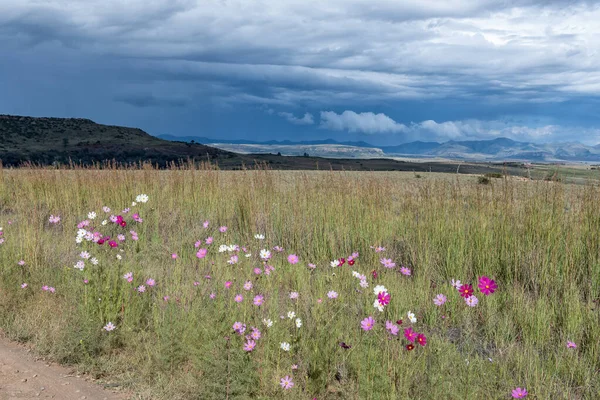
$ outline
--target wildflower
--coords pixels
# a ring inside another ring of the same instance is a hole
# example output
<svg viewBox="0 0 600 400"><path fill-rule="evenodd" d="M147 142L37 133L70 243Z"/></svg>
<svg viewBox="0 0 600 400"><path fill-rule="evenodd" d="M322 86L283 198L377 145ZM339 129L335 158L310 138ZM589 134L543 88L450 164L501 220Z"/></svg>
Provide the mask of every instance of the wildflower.
<svg viewBox="0 0 600 400"><path fill-rule="evenodd" d="M83 271L85 266L84 262L83 260L79 260L74 266L75 269L80 269L78 270Z"/></svg>
<svg viewBox="0 0 600 400"><path fill-rule="evenodd" d="M265 238L266 237L262 234L255 234L254 237L255 239L260 240L264 240Z"/></svg>
<svg viewBox="0 0 600 400"><path fill-rule="evenodd" d="M408 351L410 351L414 349L416 347L412 344L412 343L405 346Z"/></svg>
<svg viewBox="0 0 600 400"><path fill-rule="evenodd" d="M518 388L513 389L511 393L513 398L525 398L528 394L527 390L524 388L516 387Z"/></svg>
<svg viewBox="0 0 600 400"><path fill-rule="evenodd" d="M330 262L330 266L334 268L340 266L340 264L339 260L335 259L337 260L334 260Z"/></svg>
<svg viewBox="0 0 600 400"><path fill-rule="evenodd" d="M141 195L137 195L135 201L138 203L146 203L149 199L149 197L145 194L139 194Z"/></svg>
<svg viewBox="0 0 600 400"><path fill-rule="evenodd" d="M261 338L261 331L254 327L252 327L252 331L250 335L249 335L253 340L257 340Z"/></svg>
<svg viewBox="0 0 600 400"><path fill-rule="evenodd" d="M260 268L256 267L256 269L255 267L253 271L256 275L260 275L262 272L262 270Z"/></svg>
<svg viewBox="0 0 600 400"><path fill-rule="evenodd" d="M56 215L57 216L51 215L49 218L49 223L56 224L58 224L60 222L61 218L60 216Z"/></svg>
<svg viewBox="0 0 600 400"><path fill-rule="evenodd" d="M327 293L327 297L330 299L336 299L338 297L338 293L334 291L330 291Z"/></svg>
<svg viewBox="0 0 600 400"><path fill-rule="evenodd" d="M378 300L381 305L384 306L389 304L391 297L389 293L385 292L380 292L378 295Z"/></svg>
<svg viewBox="0 0 600 400"><path fill-rule="evenodd" d="M308 267L311 269L315 269L316 267L316 265L312 263L308 263Z"/></svg>
<svg viewBox="0 0 600 400"><path fill-rule="evenodd" d="M365 280L361 280L359 284L362 288L367 288L368 286L368 282Z"/></svg>
<svg viewBox="0 0 600 400"><path fill-rule="evenodd" d="M433 301L435 305L438 306L442 306L447 300L446 296L442 294L437 294Z"/></svg>
<svg viewBox="0 0 600 400"><path fill-rule="evenodd" d="M295 323L297 328L300 328L302 325L302 320L300 318L296 318Z"/></svg>
<svg viewBox="0 0 600 400"><path fill-rule="evenodd" d="M108 213L112 210L109 207L105 206L102 207L103 212Z"/></svg>
<svg viewBox="0 0 600 400"><path fill-rule="evenodd" d="M28 287L28 284L27 283L23 283L22 285L21 283L21 288L24 289Z"/></svg>
<svg viewBox="0 0 600 400"><path fill-rule="evenodd" d="M93 212L89 212L88 215L88 219L93 220L95 219L97 215L96 213L92 211Z"/></svg>
<svg viewBox="0 0 600 400"><path fill-rule="evenodd" d="M483 294L487 296L488 295L493 294L497 288L498 287L495 281L491 279L486 276L482 276L479 280L479 282L478 287Z"/></svg>
<svg viewBox="0 0 600 400"><path fill-rule="evenodd" d="M122 259L122 256L119 254L117 254L116 257L119 261L120 260Z"/></svg>
<svg viewBox="0 0 600 400"><path fill-rule="evenodd" d="M294 291L290 293L289 296L290 299L297 299L299 297L299 293Z"/></svg>
<svg viewBox="0 0 600 400"><path fill-rule="evenodd" d="M163 301L167 302L170 298L170 296L166 295L167 296L163 296Z"/></svg>
<svg viewBox="0 0 600 400"><path fill-rule="evenodd" d="M398 325L402 325L403 323L403 321L404 320L400 319L396 321L397 326Z"/></svg>
<svg viewBox="0 0 600 400"><path fill-rule="evenodd" d="M348 262L349 265L352 266L355 264L355 260L353 259L349 259Z"/></svg>
<svg viewBox="0 0 600 400"><path fill-rule="evenodd" d="M477 306L478 302L478 298L475 296L473 295L466 298L465 299L466 304L471 307L473 307Z"/></svg>
<svg viewBox="0 0 600 400"><path fill-rule="evenodd" d="M144 285L140 285L136 290L140 293L144 293L146 291L146 287Z"/></svg>
<svg viewBox="0 0 600 400"><path fill-rule="evenodd" d="M338 261L338 266L342 266L346 262L345 258L340 258Z"/></svg>
<svg viewBox="0 0 600 400"><path fill-rule="evenodd" d="M353 346L348 345L344 342L342 342L341 341L340 346L345 349L349 349Z"/></svg>
<svg viewBox="0 0 600 400"><path fill-rule="evenodd" d="M451 281L451 285L458 290L460 290L461 285L462 285L460 280L456 280L452 279Z"/></svg>
<svg viewBox="0 0 600 400"><path fill-rule="evenodd" d="M265 319L267 318L263 319L263 324L268 328L272 327L273 323L274 322L270 319Z"/></svg>
<svg viewBox="0 0 600 400"><path fill-rule="evenodd" d="M416 340L420 345L424 347L427 343L427 339L426 339L425 335L420 333L419 335L418 333Z"/></svg>
<svg viewBox="0 0 600 400"><path fill-rule="evenodd" d="M286 390L291 389L294 385L294 384L291 377L287 376L281 378L280 384L283 389Z"/></svg>
<svg viewBox="0 0 600 400"><path fill-rule="evenodd" d="M275 246L273 249L274 251L279 252L283 252L284 249L283 248L279 246Z"/></svg>
<svg viewBox="0 0 600 400"><path fill-rule="evenodd" d="M130 283L133 281L133 273L131 272L126 273L123 277L125 279Z"/></svg>
<svg viewBox="0 0 600 400"><path fill-rule="evenodd" d="M247 291L248 291L252 289L253 285L251 281L246 281L244 285L243 284L243 288Z"/></svg>
<svg viewBox="0 0 600 400"><path fill-rule="evenodd" d="M56 289L53 287L48 287L48 291L52 293L55 293Z"/></svg>
<svg viewBox="0 0 600 400"><path fill-rule="evenodd" d="M572 341L567 341L567 346L565 347L570 348L577 348L577 345Z"/></svg>
<svg viewBox="0 0 600 400"><path fill-rule="evenodd" d="M373 290L373 291L375 295L379 295L379 293L383 292L387 292L387 289L382 285L377 285Z"/></svg>
<svg viewBox="0 0 600 400"><path fill-rule="evenodd" d="M228 261L228 264L232 265L237 263L239 260L238 256L236 255L232 255Z"/></svg>
<svg viewBox="0 0 600 400"><path fill-rule="evenodd" d="M116 327L112 322L108 322L103 328L105 330L109 332L115 329Z"/></svg>
<svg viewBox="0 0 600 400"><path fill-rule="evenodd" d="M47 285L43 285L45 286L42 286L42 290L44 291L48 291L49 287Z"/></svg>
<svg viewBox="0 0 600 400"><path fill-rule="evenodd" d="M400 270L403 275L409 276L411 275L411 271L410 269L406 267L402 267Z"/></svg>
<svg viewBox="0 0 600 400"><path fill-rule="evenodd" d="M290 311L287 313L287 317L290 319L296 318L295 317L296 315L294 311Z"/></svg>
<svg viewBox="0 0 600 400"><path fill-rule="evenodd" d="M24 260L20 260L17 264L21 266L24 266L26 264Z"/></svg>
<svg viewBox="0 0 600 400"><path fill-rule="evenodd" d="M298 263L299 259L297 255L293 254L290 254L287 259L289 263L293 265Z"/></svg>
<svg viewBox="0 0 600 400"><path fill-rule="evenodd" d="M249 352L253 351L256 345L256 342L253 340L248 340L244 345L243 350L247 352Z"/></svg>
<svg viewBox="0 0 600 400"><path fill-rule="evenodd" d="M377 279L378 275L377 271L375 269L374 271L373 269L372 274L373 279Z"/></svg>
<svg viewBox="0 0 600 400"><path fill-rule="evenodd" d="M367 331L372 330L375 323L375 321L372 316L370 316L361 321L361 328L365 331Z"/></svg>
<svg viewBox="0 0 600 400"><path fill-rule="evenodd" d="M211 300L216 298L216 294L213 292L214 293L210 293L209 297Z"/></svg>
<svg viewBox="0 0 600 400"><path fill-rule="evenodd" d="M242 302L243 300L243 296L241 294L237 294L234 298L234 301L238 303Z"/></svg>
<svg viewBox="0 0 600 400"><path fill-rule="evenodd" d="M392 321L386 321L386 329L391 335L396 336L398 335L399 331L399 327L395 325Z"/></svg>
<svg viewBox="0 0 600 400"><path fill-rule="evenodd" d="M221 226L220 228L219 226L219 230L221 233L225 233L227 230L228 229L227 226Z"/></svg>
<svg viewBox="0 0 600 400"><path fill-rule="evenodd" d="M352 259L355 259L359 257L359 252L353 252L351 256Z"/></svg>
<svg viewBox="0 0 600 400"><path fill-rule="evenodd" d="M471 296L474 292L474 291L471 285L465 284L461 286L460 285L459 291L461 296L465 298L467 298Z"/></svg>
<svg viewBox="0 0 600 400"><path fill-rule="evenodd" d="M196 257L200 259L204 258L205 257L207 253L207 249L203 248L200 248L196 254Z"/></svg>
<svg viewBox="0 0 600 400"><path fill-rule="evenodd" d="M203 222L203 226L206 230L209 226L209 221L207 220Z"/></svg>
<svg viewBox="0 0 600 400"><path fill-rule="evenodd" d="M234 331L238 331L243 325L241 322L237 322L237 321L233 324L232 328Z"/></svg>
<svg viewBox="0 0 600 400"><path fill-rule="evenodd" d="M172 259L177 259L178 257L179 256L175 253L172 253L171 256Z"/></svg>
<svg viewBox="0 0 600 400"><path fill-rule="evenodd" d="M84 251L80 253L80 257L84 259L89 259L90 257L90 256L89 252L85 251Z"/></svg>
<svg viewBox="0 0 600 400"><path fill-rule="evenodd" d="M226 281L224 285L225 285L226 288L230 288L232 284L232 282L230 281Z"/></svg>
<svg viewBox="0 0 600 400"><path fill-rule="evenodd" d="M417 337L417 333L412 330L412 327L409 327L404 329L404 336L408 341L412 343Z"/></svg>
<svg viewBox="0 0 600 400"><path fill-rule="evenodd" d="M298 365L296 364L292 364L291 367L292 370L296 370L298 369Z"/></svg>
<svg viewBox="0 0 600 400"><path fill-rule="evenodd" d="M416 323L417 321L416 316L415 318L415 314L410 311L408 311L407 315L409 320L410 320L411 323Z"/></svg>
<svg viewBox="0 0 600 400"><path fill-rule="evenodd" d="M144 222L143 221L143 220L138 213L134 213L132 216L132 219L137 222L140 223Z"/></svg>
<svg viewBox="0 0 600 400"><path fill-rule="evenodd" d="M155 280L151 278L149 278L148 280L147 278L146 284L151 287L154 287L156 284Z"/></svg>
<svg viewBox="0 0 600 400"><path fill-rule="evenodd" d="M391 259L381 258L380 261L381 264L385 267L390 269L395 267L396 265Z"/></svg>
<svg viewBox="0 0 600 400"><path fill-rule="evenodd" d="M280 342L280 347L282 350L287 352L290 351L290 344L286 342L282 342L281 344Z"/></svg>
<svg viewBox="0 0 600 400"><path fill-rule="evenodd" d="M109 241L109 243L108 243L111 248L119 247L118 246L118 245L116 241L112 240L113 241Z"/></svg>
<svg viewBox="0 0 600 400"><path fill-rule="evenodd" d="M125 235L121 234L119 234L118 236L117 234L117 239L121 242L125 241L126 237L125 239Z"/></svg>
<svg viewBox="0 0 600 400"><path fill-rule="evenodd" d="M105 226L109 223L108 222L107 220L103 220L101 223L102 226Z"/></svg>

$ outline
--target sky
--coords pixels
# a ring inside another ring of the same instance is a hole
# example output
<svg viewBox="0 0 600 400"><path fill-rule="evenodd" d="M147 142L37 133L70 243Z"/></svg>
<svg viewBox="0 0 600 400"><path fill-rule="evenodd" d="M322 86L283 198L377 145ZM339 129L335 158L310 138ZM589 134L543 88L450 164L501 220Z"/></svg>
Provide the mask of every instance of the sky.
<svg viewBox="0 0 600 400"><path fill-rule="evenodd" d="M104 124L138 127L153 135L202 136L216 139L285 140L332 139L386 145L415 141L473 140L506 137L522 141L600 144L600 1L553 0L326 0L0 0L0 114L88 118Z"/></svg>

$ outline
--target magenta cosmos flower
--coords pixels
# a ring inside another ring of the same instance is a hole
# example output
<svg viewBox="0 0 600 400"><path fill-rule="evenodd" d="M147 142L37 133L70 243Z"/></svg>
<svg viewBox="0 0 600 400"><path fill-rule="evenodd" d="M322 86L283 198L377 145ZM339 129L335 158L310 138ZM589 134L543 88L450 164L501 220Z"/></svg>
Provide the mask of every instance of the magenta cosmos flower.
<svg viewBox="0 0 600 400"><path fill-rule="evenodd" d="M299 260L298 256L294 254L290 254L287 259L290 264L296 264L300 261Z"/></svg>
<svg viewBox="0 0 600 400"><path fill-rule="evenodd" d="M370 316L361 321L361 327L364 331L368 331L373 329L375 322L375 321L372 316Z"/></svg>
<svg viewBox="0 0 600 400"><path fill-rule="evenodd" d="M389 293L385 292L380 292L378 295L378 301L380 305L385 306L389 304L390 303L391 297Z"/></svg>
<svg viewBox="0 0 600 400"><path fill-rule="evenodd" d="M525 398L528 394L527 390L524 388L516 387L518 388L513 389L511 394L513 398Z"/></svg>
<svg viewBox="0 0 600 400"><path fill-rule="evenodd" d="M423 334L418 334L416 338L416 341L422 346L426 346L427 342L426 336Z"/></svg>
<svg viewBox="0 0 600 400"><path fill-rule="evenodd" d="M494 293L498 286L495 281L486 276L482 276L479 280L479 282L478 286L481 292L486 296L491 294Z"/></svg>
<svg viewBox="0 0 600 400"><path fill-rule="evenodd" d="M459 291L460 295L465 298L467 298L473 295L474 291L472 286L467 284L463 284L465 285L460 286Z"/></svg>
<svg viewBox="0 0 600 400"><path fill-rule="evenodd" d="M572 341L567 341L567 348L577 348L577 345Z"/></svg>
<svg viewBox="0 0 600 400"><path fill-rule="evenodd" d="M411 327L404 329L404 335L407 340L412 343L417 337L417 333L413 331Z"/></svg>

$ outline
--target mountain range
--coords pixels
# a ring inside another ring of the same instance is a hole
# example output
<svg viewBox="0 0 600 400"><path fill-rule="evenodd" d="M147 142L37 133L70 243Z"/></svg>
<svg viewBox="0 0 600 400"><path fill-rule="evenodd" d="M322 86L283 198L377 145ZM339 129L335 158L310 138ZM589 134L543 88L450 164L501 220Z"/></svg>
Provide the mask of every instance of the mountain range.
<svg viewBox="0 0 600 400"><path fill-rule="evenodd" d="M600 162L600 145L590 146L575 142L551 143L542 143L522 142L503 137L487 140L480 140L436 142L417 141L391 146L377 146L363 141L357 142L342 142L331 139L308 141L258 141L214 139L192 136L178 137L162 134L161 138L169 140L176 140L208 144L218 148L244 153L277 153L295 155L305 152L315 156L363 158L376 156L385 157L439 158L476 161L501 161L506 160L544 162L570 161L575 162Z"/></svg>

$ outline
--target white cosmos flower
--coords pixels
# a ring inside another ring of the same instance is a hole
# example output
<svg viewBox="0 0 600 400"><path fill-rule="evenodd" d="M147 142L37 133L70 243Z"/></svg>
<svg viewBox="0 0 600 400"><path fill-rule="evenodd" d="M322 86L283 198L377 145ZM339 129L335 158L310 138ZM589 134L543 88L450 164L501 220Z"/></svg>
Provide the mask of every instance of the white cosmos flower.
<svg viewBox="0 0 600 400"><path fill-rule="evenodd" d="M78 270L83 271L85 265L83 260L79 260L74 266L75 269L80 269Z"/></svg>
<svg viewBox="0 0 600 400"><path fill-rule="evenodd" d="M122 256L118 254L117 253L116 258L119 260L123 259L122 258Z"/></svg>
<svg viewBox="0 0 600 400"><path fill-rule="evenodd" d="M245 254L246 259L247 258L249 258L253 255L250 253L249 253Z"/></svg>
<svg viewBox="0 0 600 400"><path fill-rule="evenodd" d="M75 240L78 244L82 243L83 239L82 237L78 236L78 238L77 236Z"/></svg>
<svg viewBox="0 0 600 400"><path fill-rule="evenodd" d="M287 314L288 318L291 319L295 318L296 315L294 311L289 311Z"/></svg>
<svg viewBox="0 0 600 400"><path fill-rule="evenodd" d="M97 258L93 257L95 258L91 258L91 260L90 260L93 265L98 265L99 262Z"/></svg>
<svg viewBox="0 0 600 400"><path fill-rule="evenodd" d="M356 271L352 271L352 276L357 278L360 277L360 273Z"/></svg>
<svg viewBox="0 0 600 400"><path fill-rule="evenodd" d="M416 316L415 318L415 314L410 311L408 311L407 315L409 320L410 320L411 323L416 323L417 321Z"/></svg>
<svg viewBox="0 0 600 400"><path fill-rule="evenodd" d="M146 203L149 199L149 197L145 194L141 194L136 197L135 201L139 203Z"/></svg>
<svg viewBox="0 0 600 400"><path fill-rule="evenodd" d="M229 246L222 244L224 245L220 245L218 249L219 253L223 253L223 252L227 251L228 247Z"/></svg>
<svg viewBox="0 0 600 400"><path fill-rule="evenodd" d="M96 213L92 211L93 212L89 212L88 215L88 219L94 220L95 219L97 215Z"/></svg>
<svg viewBox="0 0 600 400"><path fill-rule="evenodd" d="M380 304L379 300L377 299L376 299L373 304L374 308L378 309L381 312L385 311L384 310L384 306Z"/></svg>
<svg viewBox="0 0 600 400"><path fill-rule="evenodd" d="M281 344L280 342L280 348L285 351L287 352L290 351L290 344L286 342L282 342Z"/></svg>
<svg viewBox="0 0 600 400"><path fill-rule="evenodd" d="M81 228L82 229L78 229L77 234L78 237L82 237L86 235L87 231L86 230Z"/></svg>
<svg viewBox="0 0 600 400"><path fill-rule="evenodd" d="M254 235L255 239L261 240L264 240L265 238L266 237L262 234L256 234Z"/></svg>
<svg viewBox="0 0 600 400"><path fill-rule="evenodd" d="M131 206L134 207L138 204L136 202L132 202Z"/></svg>
<svg viewBox="0 0 600 400"><path fill-rule="evenodd" d="M296 318L295 323L298 329L299 328L302 326L302 322L300 318Z"/></svg>
<svg viewBox="0 0 600 400"><path fill-rule="evenodd" d="M260 258L264 260L267 260L271 258L271 252L269 250L263 249L261 250L260 251Z"/></svg>
<svg viewBox="0 0 600 400"><path fill-rule="evenodd" d="M274 322L270 319L265 319L267 318L263 319L263 324L268 328L272 327L273 323Z"/></svg>
<svg viewBox="0 0 600 400"><path fill-rule="evenodd" d="M336 259L336 260L331 261L330 264L331 267L338 267L340 264L339 260Z"/></svg>
<svg viewBox="0 0 600 400"><path fill-rule="evenodd" d="M387 289L382 285L376 285L374 289L374 294L377 295L382 292L387 292Z"/></svg>

